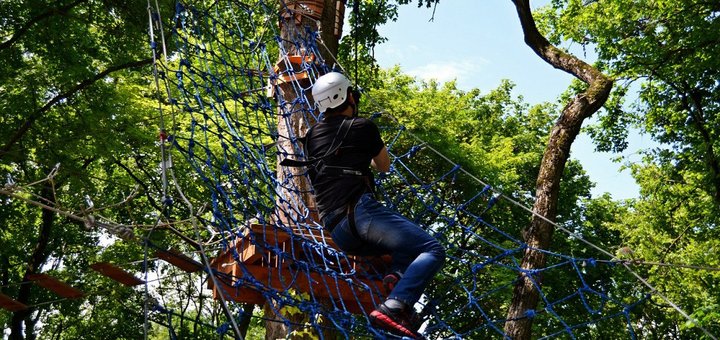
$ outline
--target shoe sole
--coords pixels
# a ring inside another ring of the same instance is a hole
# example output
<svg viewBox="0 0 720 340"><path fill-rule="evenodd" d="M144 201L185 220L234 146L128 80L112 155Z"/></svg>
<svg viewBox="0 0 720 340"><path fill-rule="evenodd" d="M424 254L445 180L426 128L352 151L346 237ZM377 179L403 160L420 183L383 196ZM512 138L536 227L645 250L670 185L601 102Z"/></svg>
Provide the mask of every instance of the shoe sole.
<svg viewBox="0 0 720 340"><path fill-rule="evenodd" d="M373 311L370 315L371 323L387 331L403 336L407 336L415 339L419 338L417 334L408 329L404 326L398 323L388 316L378 311Z"/></svg>

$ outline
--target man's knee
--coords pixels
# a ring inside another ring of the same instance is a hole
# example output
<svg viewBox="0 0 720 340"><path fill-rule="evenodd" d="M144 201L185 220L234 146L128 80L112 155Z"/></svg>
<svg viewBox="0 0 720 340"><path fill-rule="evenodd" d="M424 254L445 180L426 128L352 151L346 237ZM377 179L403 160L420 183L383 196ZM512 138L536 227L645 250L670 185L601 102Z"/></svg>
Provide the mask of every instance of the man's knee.
<svg viewBox="0 0 720 340"><path fill-rule="evenodd" d="M437 257L439 262L441 267L445 262L446 260L446 251L444 247L437 241L434 241L431 247L431 252Z"/></svg>

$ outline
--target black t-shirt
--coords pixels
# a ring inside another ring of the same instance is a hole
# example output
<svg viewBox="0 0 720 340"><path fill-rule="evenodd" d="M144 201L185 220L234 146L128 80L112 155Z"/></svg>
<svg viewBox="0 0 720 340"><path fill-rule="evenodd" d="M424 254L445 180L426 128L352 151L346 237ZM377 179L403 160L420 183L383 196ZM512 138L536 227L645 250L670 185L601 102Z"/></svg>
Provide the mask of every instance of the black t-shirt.
<svg viewBox="0 0 720 340"><path fill-rule="evenodd" d="M370 173L369 169L372 158L378 155L384 146L377 126L370 120L358 117L354 118L343 116L331 116L318 123L308 132L305 147L308 158L319 158L326 154L333 146L342 145L335 154L322 160L326 166L346 167ZM347 205L351 200L356 199L363 193L369 190L368 184L373 182L372 178L361 176L328 174L328 172L318 174L319 167L317 163L315 167L311 166L309 170L310 177L321 218L329 213Z"/></svg>

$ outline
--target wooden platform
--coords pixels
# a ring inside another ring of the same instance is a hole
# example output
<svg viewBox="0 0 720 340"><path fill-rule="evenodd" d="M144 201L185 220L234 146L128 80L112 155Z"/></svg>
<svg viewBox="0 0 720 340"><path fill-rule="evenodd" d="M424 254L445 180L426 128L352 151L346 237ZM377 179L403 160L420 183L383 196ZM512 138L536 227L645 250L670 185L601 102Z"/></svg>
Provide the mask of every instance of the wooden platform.
<svg viewBox="0 0 720 340"><path fill-rule="evenodd" d="M389 262L389 258L379 258L370 263L367 259L332 255L338 249L329 235L325 235L318 229L310 229L305 226L284 231L271 225L252 224L242 237L236 239L230 248L222 252L211 261L211 266L222 274L217 275L220 287L226 298L239 302L261 304L265 302L263 291L269 287L275 290L285 291L291 289L310 294L314 300L334 301L337 308L344 308L354 313L369 312L385 299L380 279L382 272L372 272L372 268L383 268ZM327 266L327 273L303 269L307 263L312 263L314 268ZM218 298L219 290L209 281L208 287L213 289L214 296ZM351 276L343 277L331 273L347 273L352 271L357 273ZM372 278L362 274L370 271ZM289 256L277 256L278 252ZM342 258L341 263L336 262ZM329 303L329 308L334 307Z"/></svg>

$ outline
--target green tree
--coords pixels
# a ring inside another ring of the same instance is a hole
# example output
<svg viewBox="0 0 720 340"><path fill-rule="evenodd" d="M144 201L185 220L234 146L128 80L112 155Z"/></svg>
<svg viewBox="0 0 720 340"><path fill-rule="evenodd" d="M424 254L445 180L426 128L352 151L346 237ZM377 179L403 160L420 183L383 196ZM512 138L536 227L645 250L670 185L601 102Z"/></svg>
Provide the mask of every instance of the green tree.
<svg viewBox="0 0 720 340"><path fill-rule="evenodd" d="M462 91L452 82L441 85L433 81L423 82L402 74L395 68L380 71L377 80L383 86L369 93L370 99L361 106L361 112L382 111L381 123L386 119L395 119L419 139L410 138L391 129L387 133L386 140L393 141L389 151L400 158L404 165L396 164L396 171L406 176L407 184L399 180L397 186L392 182L385 184L391 201L404 213L426 226L433 226L448 247L450 259L442 272L454 274L438 276L428 293L438 301L438 314L448 318L443 321L452 324L453 330L469 337L483 338L497 336L492 329L479 330L486 333L464 333L477 328L479 320L504 319L511 296L511 290L499 291L488 298L476 300L487 315L471 315L466 307L467 301L462 286L472 286L473 282L462 278L472 278L486 287L501 287L516 279L516 273L500 269L474 273L472 266L464 264L463 260L476 261L472 254L500 254L488 242L512 249L518 246L505 236L488 228L477 229L484 241L468 235L462 228L450 226L437 215L427 213L427 206L434 203L433 197L418 197L412 190L431 190L432 194L450 202L445 206L432 206L441 216L460 219L463 225L474 226L473 218L459 214L454 209L474 197L481 188L476 179L460 174L438 181L438 176L450 172L453 166L447 159L429 151L430 147L459 164L471 174L479 174L496 189L525 205L531 205L533 188L550 128L557 117L555 105L544 104L531 107L512 95L513 84L507 80L485 95L478 90ZM562 201L577 203L562 205L558 212L564 222L570 224L584 220L590 215L577 208L589 197L591 184L578 162L569 162L563 177L563 186L560 194ZM482 215L486 200L465 208L483 216L484 220L511 235L521 235L521 229L531 221L527 213L504 201ZM578 288L572 272L559 272L548 285L556 294L571 294ZM577 243L562 233L554 237L553 251L569 254ZM407 160L403 154L418 144L421 139L421 150ZM542 334L549 334L542 324L536 329ZM453 336L449 333L438 333L433 336ZM605 206L598 206L596 214L604 210ZM574 313L577 318L588 317L584 314ZM394 199L409 196L413 199ZM623 320L620 329L626 327ZM432 183L429 189L423 186Z"/></svg>
<svg viewBox="0 0 720 340"><path fill-rule="evenodd" d="M649 261L717 267L718 257L711 249L716 249L718 236L717 230L720 187L718 157L718 89L720 25L718 3L698 1L635 1L585 2L573 1L553 1L552 5L542 11L542 25L555 42L565 41L577 43L596 52L600 66L618 80L612 107L600 117L600 123L590 130L602 151L622 151L627 146L626 138L631 128L637 128L662 146L646 152L642 161L630 166L641 189L640 198L634 203L630 214L614 227L622 236L622 245L632 250L634 257ZM655 310L650 332L654 334L672 334L677 337L699 337L718 333L718 299L709 295L709 290L718 283L717 271L697 270L668 266L649 269L648 279L656 288L690 314L695 321L689 321L679 313L667 313L667 307Z"/></svg>
<svg viewBox="0 0 720 340"><path fill-rule="evenodd" d="M0 153L3 174L8 174L18 183L28 183L44 177L59 163L61 169L49 180L30 187L8 187L12 194L21 196L1 201L2 243L12 245L0 250L2 292L31 307L26 310L0 316L0 320L14 339L41 337L109 337L133 339L143 336L145 296L136 290L123 288L88 271L88 264L100 260L116 263L133 272L142 272L143 253L149 249L136 242L115 242L108 246L98 243L110 236L97 226L89 232L84 224L56 211L31 207L22 198L32 198L60 211L73 212L86 219L90 204L84 197L89 196L97 207L113 207L97 212L108 219L135 226L134 233L161 248L176 246L187 253L195 252L192 226L180 223L154 228L159 220L172 221L166 216L188 216L189 209L178 203L169 211L156 165L161 161L156 143L158 132L158 98L166 98L154 90L147 36L147 1L60 1L50 7L41 2L13 0L0 3L0 32L7 38L0 46L0 79L0 105L4 113L1 118ZM527 204L535 192L535 180L541 172L540 163L557 110L552 104L530 107L511 95L513 85L508 81L484 96L477 90L461 91L453 84L422 83L399 74L397 70L381 71L371 62L372 47L383 40L376 32L377 25L396 18L398 6L412 2L403 0L392 2L359 1L362 20L352 19L356 32L340 45L339 56L346 66L359 59L357 77L399 120L473 173L482 173L503 192L516 193L518 199ZM161 306L177 314L150 313L149 318L157 325L149 330L151 336L163 337L170 325L177 334L190 338L213 337L213 331L197 326L204 323L216 325L225 321L217 305L204 302L196 289L197 276L173 279L172 271L154 263L150 269L172 275L160 283L158 290L168 289ZM52 295L23 281L27 274L47 271L90 294L85 300L48 303ZM579 164L565 161L555 175L569 185L553 191L555 198L578 203L591 187ZM192 183L201 181L188 164L176 162L175 171L191 202L206 202L210 188ZM527 215L504 207L487 218L491 221L519 229L529 224ZM442 183L456 203L462 202L475 191L461 188L472 181L466 177L455 184ZM192 128L192 115L181 107L171 128L183 136ZM431 172L443 169L444 160L428 157L417 160L424 168L420 175L430 179ZM433 294L447 294L446 311L453 311L452 282L442 282ZM554 211L563 218L579 220L583 214L569 203ZM446 236L466 248L481 247L460 233ZM487 282L508 282L515 278L502 274L487 276ZM169 18L173 2L161 1L162 17ZM493 301L497 313L496 318L503 318L502 302ZM211 152L219 152L227 145L210 145ZM133 199L125 200L136 185L138 190ZM168 112L172 104L161 102L163 111ZM433 5L435 1L417 1L418 5ZM418 202L411 204L403 209L418 209ZM244 64L239 55L230 61ZM266 34L265 30L256 33L258 40ZM457 107L447 107L446 102L458 103ZM469 325L470 319L456 321ZM216 15L230 15L219 10Z"/></svg>
<svg viewBox="0 0 720 340"><path fill-rule="evenodd" d="M66 214L84 215L80 210L110 206L124 201L138 185L138 197L117 209L95 211L100 215L126 224L151 224L161 205L157 189L152 183L159 183L154 169L159 161L154 143L157 138L157 103L149 89L151 56L147 41L147 2L77 0L49 3L38 1L5 1L0 4L0 31L3 38L0 48L0 106L2 110L0 140L1 172L18 185L6 187L7 192L20 195L11 199L5 196L0 214L3 248L0 252L2 267L2 291L30 308L9 314L3 313L0 320L12 339L35 338L39 333L61 337L81 337L91 334L121 338L137 338L142 332L141 313L122 313L124 307L118 301L132 301L131 292L122 289L106 292L87 267L104 249L97 241L110 235L97 225L89 227ZM85 306L81 300L59 300L50 293L26 281L29 274L48 273L84 291L93 303ZM118 262L141 258L138 248L120 246L123 250L106 258ZM55 210L43 209L28 205L22 198L41 203ZM115 323L123 324L112 329L114 333L97 331ZM32 187L23 185L46 178L51 172L55 175Z"/></svg>

